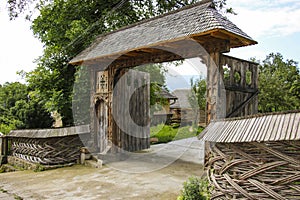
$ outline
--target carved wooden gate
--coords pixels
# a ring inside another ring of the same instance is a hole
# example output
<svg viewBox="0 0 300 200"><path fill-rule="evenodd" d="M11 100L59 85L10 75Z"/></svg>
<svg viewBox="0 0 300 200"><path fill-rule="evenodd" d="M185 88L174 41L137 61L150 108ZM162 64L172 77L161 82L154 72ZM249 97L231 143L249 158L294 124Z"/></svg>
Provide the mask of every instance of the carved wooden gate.
<svg viewBox="0 0 300 200"><path fill-rule="evenodd" d="M149 109L150 101L150 78L148 73L133 70L123 69L117 72L115 76L113 93L112 110L113 125L112 128L112 141L115 146L127 151L136 151L148 148L150 147L150 107Z"/></svg>
<svg viewBox="0 0 300 200"><path fill-rule="evenodd" d="M104 100L98 100L96 103L95 110L96 108L96 114L98 122L96 123L97 125L97 144L100 153L105 151L108 146L108 137L107 133L108 121L108 109L106 104Z"/></svg>

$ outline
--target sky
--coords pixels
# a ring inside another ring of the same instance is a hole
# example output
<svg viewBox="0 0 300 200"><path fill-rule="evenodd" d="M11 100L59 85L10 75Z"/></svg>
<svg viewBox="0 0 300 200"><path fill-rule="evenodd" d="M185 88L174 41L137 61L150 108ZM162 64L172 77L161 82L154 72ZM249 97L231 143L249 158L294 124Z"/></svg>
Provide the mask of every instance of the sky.
<svg viewBox="0 0 300 200"><path fill-rule="evenodd" d="M270 52L279 52L283 55L285 59L291 59L300 62L300 0L227 0L227 5L233 8L237 15L227 15L228 18L251 37L259 43L256 45L232 49L229 55L241 58L246 60L252 57L262 61ZM0 32L0 85L6 82L21 81L21 79L15 72L22 70L29 72L34 69L36 64L32 62L42 55L43 46L38 39L34 37L30 28L30 23L26 21L21 17L13 21L9 21L5 1L0 1L0 23L1 27ZM187 69L185 62L182 71L179 67L180 72L184 71L184 75L188 76L193 74L195 69L193 64ZM196 63L198 61L193 60L189 63Z"/></svg>

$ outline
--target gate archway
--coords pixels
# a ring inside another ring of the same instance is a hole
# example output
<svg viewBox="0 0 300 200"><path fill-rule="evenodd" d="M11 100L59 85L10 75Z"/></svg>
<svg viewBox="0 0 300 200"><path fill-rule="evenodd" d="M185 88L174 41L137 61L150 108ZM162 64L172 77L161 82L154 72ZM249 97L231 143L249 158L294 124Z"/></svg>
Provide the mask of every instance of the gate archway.
<svg viewBox="0 0 300 200"><path fill-rule="evenodd" d="M179 60L186 58L201 57L207 66L207 123L223 116L236 116L257 113L257 68L256 64L224 56L223 53L229 52L231 48L246 46L258 43L250 37L216 10L213 1L204 1L190 6L188 6L158 17L140 22L113 32L101 35L96 39L90 47L86 49L70 61L71 64L78 65L83 65L89 67L91 76L91 102L95 102L96 96L104 96L107 101L107 118L108 122L107 127L107 137L118 147L133 151L140 149L131 147L135 145L136 140L131 140L127 146L128 139L123 138L122 134L118 134L122 128L116 126L113 118L114 100L118 95L119 99L122 95L127 98L126 90L119 89L118 93L114 94L114 81L117 71L144 64L151 63L158 63ZM222 83L224 79L224 71L223 66L227 64L234 70L240 73L241 77L238 84L232 80L232 73L230 77L229 85L222 88ZM99 119L95 119L95 106L91 106L91 134L93 143L98 145L97 136L97 128L96 124ZM252 82L246 85L244 75L245 69L252 70ZM225 113L220 113L220 108L225 106ZM227 105L223 100L228 99ZM200 47L205 50L199 52ZM223 90L226 90L225 96ZM121 86L125 87L126 83ZM197 43L194 47L193 43Z"/></svg>

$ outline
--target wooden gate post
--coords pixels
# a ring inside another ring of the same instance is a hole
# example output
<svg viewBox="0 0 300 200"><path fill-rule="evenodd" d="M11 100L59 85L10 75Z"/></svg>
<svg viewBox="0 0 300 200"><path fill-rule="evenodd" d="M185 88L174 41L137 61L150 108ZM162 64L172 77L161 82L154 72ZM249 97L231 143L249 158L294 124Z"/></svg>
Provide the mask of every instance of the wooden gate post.
<svg viewBox="0 0 300 200"><path fill-rule="evenodd" d="M8 141L6 136L1 133L0 134L0 165L3 164L7 163L8 147Z"/></svg>
<svg viewBox="0 0 300 200"><path fill-rule="evenodd" d="M220 65L220 53L218 52L212 52L206 61L207 69L207 103L206 108L207 112L206 123L208 124L213 120L219 119L225 117L226 108L226 104L224 104L226 99L226 93L224 93L225 89L222 81L222 77L223 69Z"/></svg>

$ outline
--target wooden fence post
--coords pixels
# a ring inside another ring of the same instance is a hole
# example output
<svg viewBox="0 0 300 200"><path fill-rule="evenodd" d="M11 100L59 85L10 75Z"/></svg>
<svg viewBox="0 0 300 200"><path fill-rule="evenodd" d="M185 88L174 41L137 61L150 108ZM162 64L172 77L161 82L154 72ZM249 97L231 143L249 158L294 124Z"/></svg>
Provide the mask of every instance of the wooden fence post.
<svg viewBox="0 0 300 200"><path fill-rule="evenodd" d="M7 162L8 146L8 141L6 136L1 133L0 134L0 165L8 163Z"/></svg>

